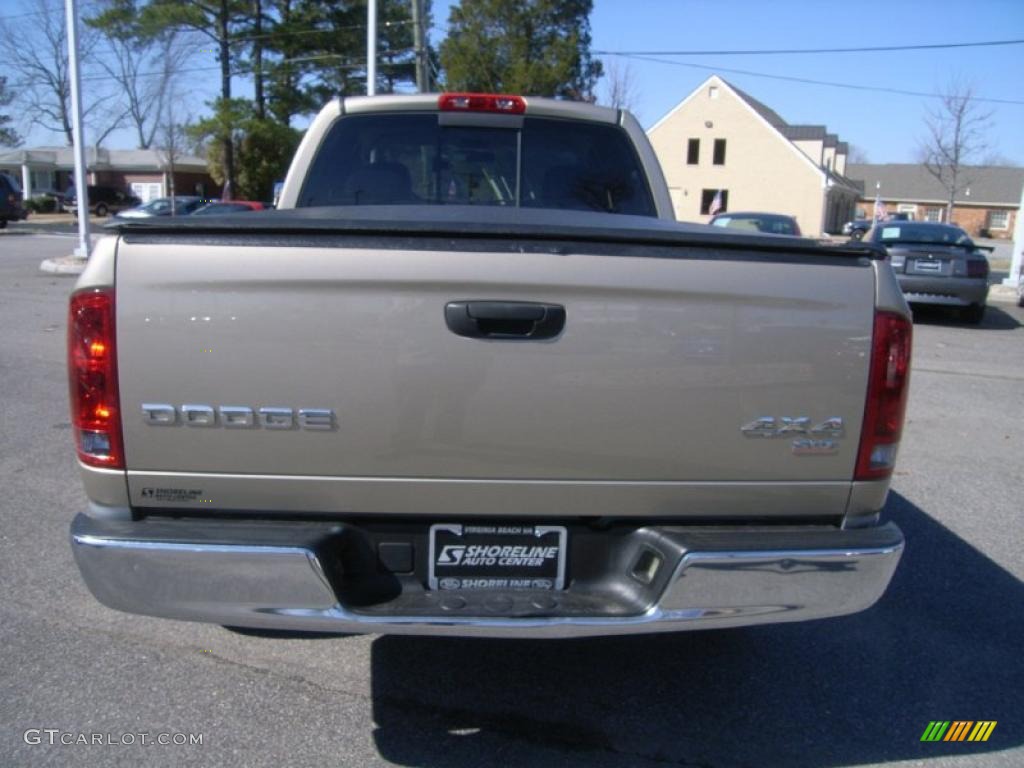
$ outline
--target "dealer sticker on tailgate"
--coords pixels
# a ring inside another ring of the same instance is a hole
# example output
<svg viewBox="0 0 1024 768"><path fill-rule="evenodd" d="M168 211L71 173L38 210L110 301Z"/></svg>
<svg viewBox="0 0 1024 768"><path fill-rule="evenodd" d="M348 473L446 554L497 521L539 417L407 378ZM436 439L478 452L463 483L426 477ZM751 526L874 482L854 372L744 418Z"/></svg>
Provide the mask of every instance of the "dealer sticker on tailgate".
<svg viewBox="0 0 1024 768"><path fill-rule="evenodd" d="M486 589L504 590L508 589L559 590L564 588L567 529L561 526L436 524L430 528L428 584L433 590Z"/></svg>

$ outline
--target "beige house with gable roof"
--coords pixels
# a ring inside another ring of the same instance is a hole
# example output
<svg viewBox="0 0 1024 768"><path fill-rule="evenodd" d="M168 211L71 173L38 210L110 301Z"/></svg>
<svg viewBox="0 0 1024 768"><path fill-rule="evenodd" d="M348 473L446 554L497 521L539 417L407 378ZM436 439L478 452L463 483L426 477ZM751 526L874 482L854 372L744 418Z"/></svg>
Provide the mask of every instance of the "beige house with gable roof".
<svg viewBox="0 0 1024 768"><path fill-rule="evenodd" d="M821 125L790 125L774 111L714 74L650 129L648 135L661 164L672 198L677 220L708 222L710 205L720 191L724 211L756 211L794 215L804 235L811 236L840 232L843 223L853 218L861 189L845 176L848 145Z"/></svg>

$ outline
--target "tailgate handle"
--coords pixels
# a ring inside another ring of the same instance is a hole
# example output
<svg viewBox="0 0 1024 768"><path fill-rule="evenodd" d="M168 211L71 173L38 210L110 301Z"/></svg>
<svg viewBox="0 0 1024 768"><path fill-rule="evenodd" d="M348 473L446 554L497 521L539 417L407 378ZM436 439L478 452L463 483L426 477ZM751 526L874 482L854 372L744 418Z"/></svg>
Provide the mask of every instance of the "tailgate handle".
<svg viewBox="0 0 1024 768"><path fill-rule="evenodd" d="M455 334L469 338L538 340L554 338L564 329L566 315L564 307L560 305L535 302L472 300L448 302L445 307L445 318L448 328Z"/></svg>

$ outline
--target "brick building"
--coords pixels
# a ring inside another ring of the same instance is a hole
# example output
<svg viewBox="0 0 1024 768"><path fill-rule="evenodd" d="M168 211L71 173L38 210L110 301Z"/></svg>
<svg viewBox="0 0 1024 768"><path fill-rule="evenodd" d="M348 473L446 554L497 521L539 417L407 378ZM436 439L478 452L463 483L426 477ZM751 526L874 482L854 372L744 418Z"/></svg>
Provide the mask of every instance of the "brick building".
<svg viewBox="0 0 1024 768"><path fill-rule="evenodd" d="M89 147L86 152L87 184L113 186L129 190L145 202L168 194L170 189L170 174L164 153L153 149L120 150ZM0 170L8 171L20 179L25 199L46 191L62 192L71 186L74 166L73 150L69 147L42 147L29 149L17 149L0 152ZM205 159L183 154L175 159L174 181L176 194L215 197L220 195L220 185L216 184L207 171Z"/></svg>
<svg viewBox="0 0 1024 768"><path fill-rule="evenodd" d="M921 164L850 164L847 168L847 175L861 186L863 191L857 206L858 217L866 218L872 215L876 192L888 212L905 212L922 221L952 221L973 236L1008 239L1012 237L1024 184L1024 168L996 166L973 166L963 168L961 172L966 181L964 191L956 196L951 218L946 216L948 192Z"/></svg>

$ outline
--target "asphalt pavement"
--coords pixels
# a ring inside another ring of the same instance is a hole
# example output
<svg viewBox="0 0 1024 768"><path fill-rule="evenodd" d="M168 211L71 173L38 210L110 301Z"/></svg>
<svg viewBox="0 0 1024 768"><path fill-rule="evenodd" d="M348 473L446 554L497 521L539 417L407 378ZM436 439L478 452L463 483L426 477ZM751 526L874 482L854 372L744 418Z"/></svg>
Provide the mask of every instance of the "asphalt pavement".
<svg viewBox="0 0 1024 768"><path fill-rule="evenodd" d="M448 766L857 766L861 765L1016 766L1024 765L1024 558L1020 552L1024 535L1024 309L994 304L981 327L962 326L944 313L918 312L908 421L886 517L903 527L908 545L891 588L876 607L855 616L800 624L646 637L549 642L362 636L268 636L122 614L99 605L81 583L67 543L68 523L85 504L71 449L64 356L66 298L74 280L39 273L40 259L65 255L67 237L0 234L0 584L0 765ZM988 743L919 741L931 720L998 720ZM149 741L201 735L203 744L141 744L143 732ZM133 744L60 744L83 735Z"/></svg>

